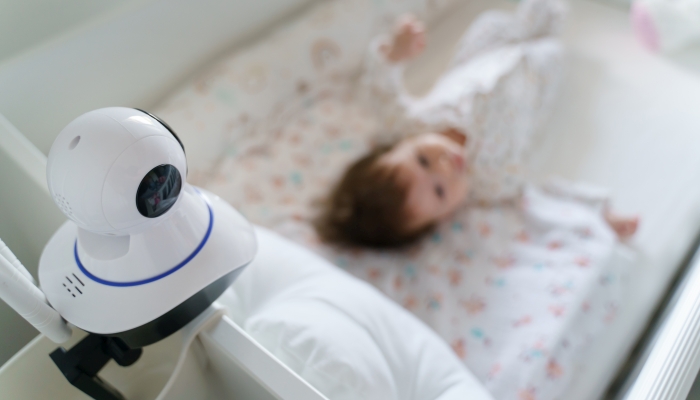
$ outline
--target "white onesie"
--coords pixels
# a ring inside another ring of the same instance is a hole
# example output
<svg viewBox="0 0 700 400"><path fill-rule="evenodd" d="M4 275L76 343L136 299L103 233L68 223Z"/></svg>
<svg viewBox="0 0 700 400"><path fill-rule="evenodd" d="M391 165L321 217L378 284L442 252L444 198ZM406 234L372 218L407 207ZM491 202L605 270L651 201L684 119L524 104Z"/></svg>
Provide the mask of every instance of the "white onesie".
<svg viewBox="0 0 700 400"><path fill-rule="evenodd" d="M563 15L563 6L558 1L542 0L530 0L522 3L515 15L497 11L491 11L481 15L465 34L459 44L451 65L426 96L418 98L407 93L402 81L405 63L390 63L379 49L389 38L377 37L370 46L363 80L368 97L388 133L401 136L453 128L463 131L468 137L466 153L474 168L472 196L478 200L499 200L512 197L521 191L524 177L522 165L526 151L534 133L548 112L560 79L563 60L563 47L555 35Z"/></svg>

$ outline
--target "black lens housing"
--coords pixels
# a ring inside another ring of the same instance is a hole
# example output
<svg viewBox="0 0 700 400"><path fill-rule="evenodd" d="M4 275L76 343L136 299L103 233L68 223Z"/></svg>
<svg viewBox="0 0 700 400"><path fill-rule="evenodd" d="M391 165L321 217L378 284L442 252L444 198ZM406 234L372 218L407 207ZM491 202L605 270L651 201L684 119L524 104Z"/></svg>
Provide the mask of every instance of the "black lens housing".
<svg viewBox="0 0 700 400"><path fill-rule="evenodd" d="M136 197L136 206L140 214L148 218L155 218L160 216L167 212L176 202L182 187L182 179L179 171L175 166L168 164L164 164L155 167L146 174L142 180L137 190Z"/></svg>

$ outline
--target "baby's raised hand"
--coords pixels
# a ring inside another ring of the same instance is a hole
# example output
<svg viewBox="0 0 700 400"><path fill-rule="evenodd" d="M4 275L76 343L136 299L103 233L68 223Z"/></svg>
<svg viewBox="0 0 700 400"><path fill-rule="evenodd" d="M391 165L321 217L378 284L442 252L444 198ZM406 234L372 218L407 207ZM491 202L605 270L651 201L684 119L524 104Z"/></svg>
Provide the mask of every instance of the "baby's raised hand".
<svg viewBox="0 0 700 400"><path fill-rule="evenodd" d="M407 60L416 57L422 52L425 47L425 28L423 23L413 15L409 14L404 14L397 21L391 43L387 44L382 50L388 59L392 62L398 62Z"/></svg>
<svg viewBox="0 0 700 400"><path fill-rule="evenodd" d="M606 210L604 217L609 225L621 240L626 240L633 236L636 232L639 226L639 217L623 217L608 210Z"/></svg>

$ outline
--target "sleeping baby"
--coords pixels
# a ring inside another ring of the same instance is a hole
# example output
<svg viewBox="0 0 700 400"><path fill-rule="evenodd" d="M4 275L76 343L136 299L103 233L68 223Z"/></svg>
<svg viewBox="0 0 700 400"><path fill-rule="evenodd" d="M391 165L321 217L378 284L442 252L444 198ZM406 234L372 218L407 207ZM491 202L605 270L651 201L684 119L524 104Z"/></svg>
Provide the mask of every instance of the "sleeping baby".
<svg viewBox="0 0 700 400"><path fill-rule="evenodd" d="M392 36L375 38L370 48L363 82L367 89L368 100L377 111L386 130L400 139L380 145L350 166L332 191L316 224L317 232L327 241L376 247L399 246L415 241L466 203L501 204L520 199L525 186L524 159L535 132L551 107L557 88L563 61L562 45L556 36L564 11L563 5L557 0L524 0L514 15L493 11L482 14L462 37L451 65L425 97L415 97L408 94L402 83L403 70L407 61L419 55L425 46L425 32L421 22L409 14L400 18ZM604 220L621 240L635 234L639 219L616 216L603 204L600 209ZM586 197L567 189L567 196Z"/></svg>

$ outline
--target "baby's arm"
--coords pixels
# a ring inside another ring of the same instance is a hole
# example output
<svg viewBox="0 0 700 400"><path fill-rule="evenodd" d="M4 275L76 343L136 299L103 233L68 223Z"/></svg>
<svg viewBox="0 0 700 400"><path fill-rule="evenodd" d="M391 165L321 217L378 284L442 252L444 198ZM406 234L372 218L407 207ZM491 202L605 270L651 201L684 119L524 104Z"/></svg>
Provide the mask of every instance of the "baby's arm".
<svg viewBox="0 0 700 400"><path fill-rule="evenodd" d="M406 62L421 53L425 45L425 33L423 24L414 17L406 14L399 19L392 35L385 35L375 38L370 45L366 60L365 71L361 81L367 102L378 115L386 131L395 133L408 134L419 129L420 124L410 118L408 110L414 100L408 93L403 84L403 73Z"/></svg>
<svg viewBox="0 0 700 400"><path fill-rule="evenodd" d="M640 221L639 216L626 217L616 213L611 210L609 194L607 190L594 186L566 181L567 180L552 178L544 185L544 189L548 192L558 196L577 200L599 210L602 214L604 219L621 240L626 240L633 236L637 231Z"/></svg>
<svg viewBox="0 0 700 400"><path fill-rule="evenodd" d="M380 50L390 63L397 63L409 60L414 58L421 54L425 47L425 28L423 23L414 16L409 14L405 14L398 19L391 39L381 44Z"/></svg>
<svg viewBox="0 0 700 400"><path fill-rule="evenodd" d="M451 64L453 68L466 62L478 54L499 47L513 43L518 40L518 21L514 14L498 10L491 10L483 13L472 23L461 39L457 46L457 51L454 56Z"/></svg>

